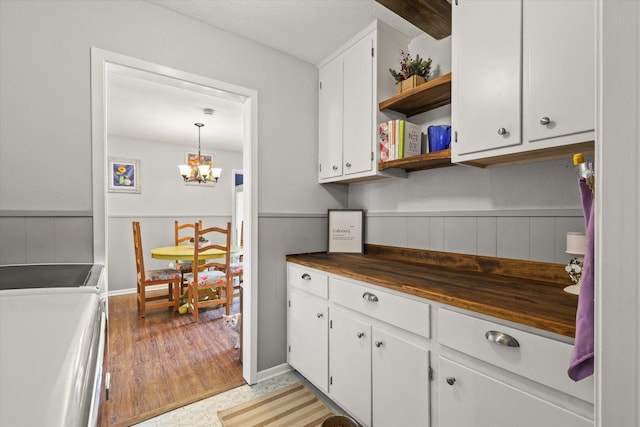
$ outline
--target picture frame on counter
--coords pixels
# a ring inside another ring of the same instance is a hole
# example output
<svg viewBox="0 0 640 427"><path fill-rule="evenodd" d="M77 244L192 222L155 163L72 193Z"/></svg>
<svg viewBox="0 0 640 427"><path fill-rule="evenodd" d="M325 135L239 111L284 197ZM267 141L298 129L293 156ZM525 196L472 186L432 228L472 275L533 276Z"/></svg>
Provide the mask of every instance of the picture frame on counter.
<svg viewBox="0 0 640 427"><path fill-rule="evenodd" d="M140 160L136 159L110 158L108 159L109 169L109 177L108 192L134 193L141 193L140 176Z"/></svg>
<svg viewBox="0 0 640 427"><path fill-rule="evenodd" d="M328 209L328 248L327 253L356 253L360 254L364 253L364 210L358 209Z"/></svg>

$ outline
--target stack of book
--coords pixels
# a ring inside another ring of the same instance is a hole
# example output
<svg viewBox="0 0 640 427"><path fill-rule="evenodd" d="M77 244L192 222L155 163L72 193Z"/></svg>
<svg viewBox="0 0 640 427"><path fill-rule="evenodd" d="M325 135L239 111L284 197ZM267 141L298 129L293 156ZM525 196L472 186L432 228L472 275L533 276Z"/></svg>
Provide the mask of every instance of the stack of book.
<svg viewBox="0 0 640 427"><path fill-rule="evenodd" d="M378 133L380 152L380 161L388 161L401 159L421 154L422 136L421 129L419 125L400 119L386 121L378 124Z"/></svg>

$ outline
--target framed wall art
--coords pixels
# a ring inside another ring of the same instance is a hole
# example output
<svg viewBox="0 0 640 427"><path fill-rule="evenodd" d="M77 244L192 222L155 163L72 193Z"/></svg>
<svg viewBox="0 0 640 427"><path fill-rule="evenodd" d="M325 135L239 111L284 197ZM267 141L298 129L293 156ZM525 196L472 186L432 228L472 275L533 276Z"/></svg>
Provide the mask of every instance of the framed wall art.
<svg viewBox="0 0 640 427"><path fill-rule="evenodd" d="M111 192L134 193L141 193L140 176L140 160L134 159L109 158L108 162L109 184L108 191Z"/></svg>
<svg viewBox="0 0 640 427"><path fill-rule="evenodd" d="M364 253L364 211L351 209L342 210L330 209L328 213L328 253Z"/></svg>

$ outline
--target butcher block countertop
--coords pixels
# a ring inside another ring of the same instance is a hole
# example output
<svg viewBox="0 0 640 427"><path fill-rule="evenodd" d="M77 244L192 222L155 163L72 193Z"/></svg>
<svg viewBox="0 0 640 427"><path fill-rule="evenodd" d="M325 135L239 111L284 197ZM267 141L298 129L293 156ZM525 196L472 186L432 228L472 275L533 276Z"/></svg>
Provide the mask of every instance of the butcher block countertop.
<svg viewBox="0 0 640 427"><path fill-rule="evenodd" d="M365 245L365 254L340 254L314 253L289 255L285 258L290 262L401 292L456 307L574 338L575 334L575 319L578 297L564 292L563 288L571 283L563 264L559 264L460 254L376 245Z"/></svg>

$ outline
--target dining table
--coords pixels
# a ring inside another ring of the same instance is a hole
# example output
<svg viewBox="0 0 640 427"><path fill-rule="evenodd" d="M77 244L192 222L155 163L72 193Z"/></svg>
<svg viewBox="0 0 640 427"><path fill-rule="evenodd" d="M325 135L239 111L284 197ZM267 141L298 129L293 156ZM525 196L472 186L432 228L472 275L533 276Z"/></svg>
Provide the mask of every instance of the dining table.
<svg viewBox="0 0 640 427"><path fill-rule="evenodd" d="M190 245L180 245L176 246L168 246L151 249L151 255L154 259L178 261L193 261L194 257L194 247ZM212 248L199 253L199 259L207 259L224 258L227 252L219 249ZM230 255L232 258L239 257L242 253L242 246L232 246Z"/></svg>

